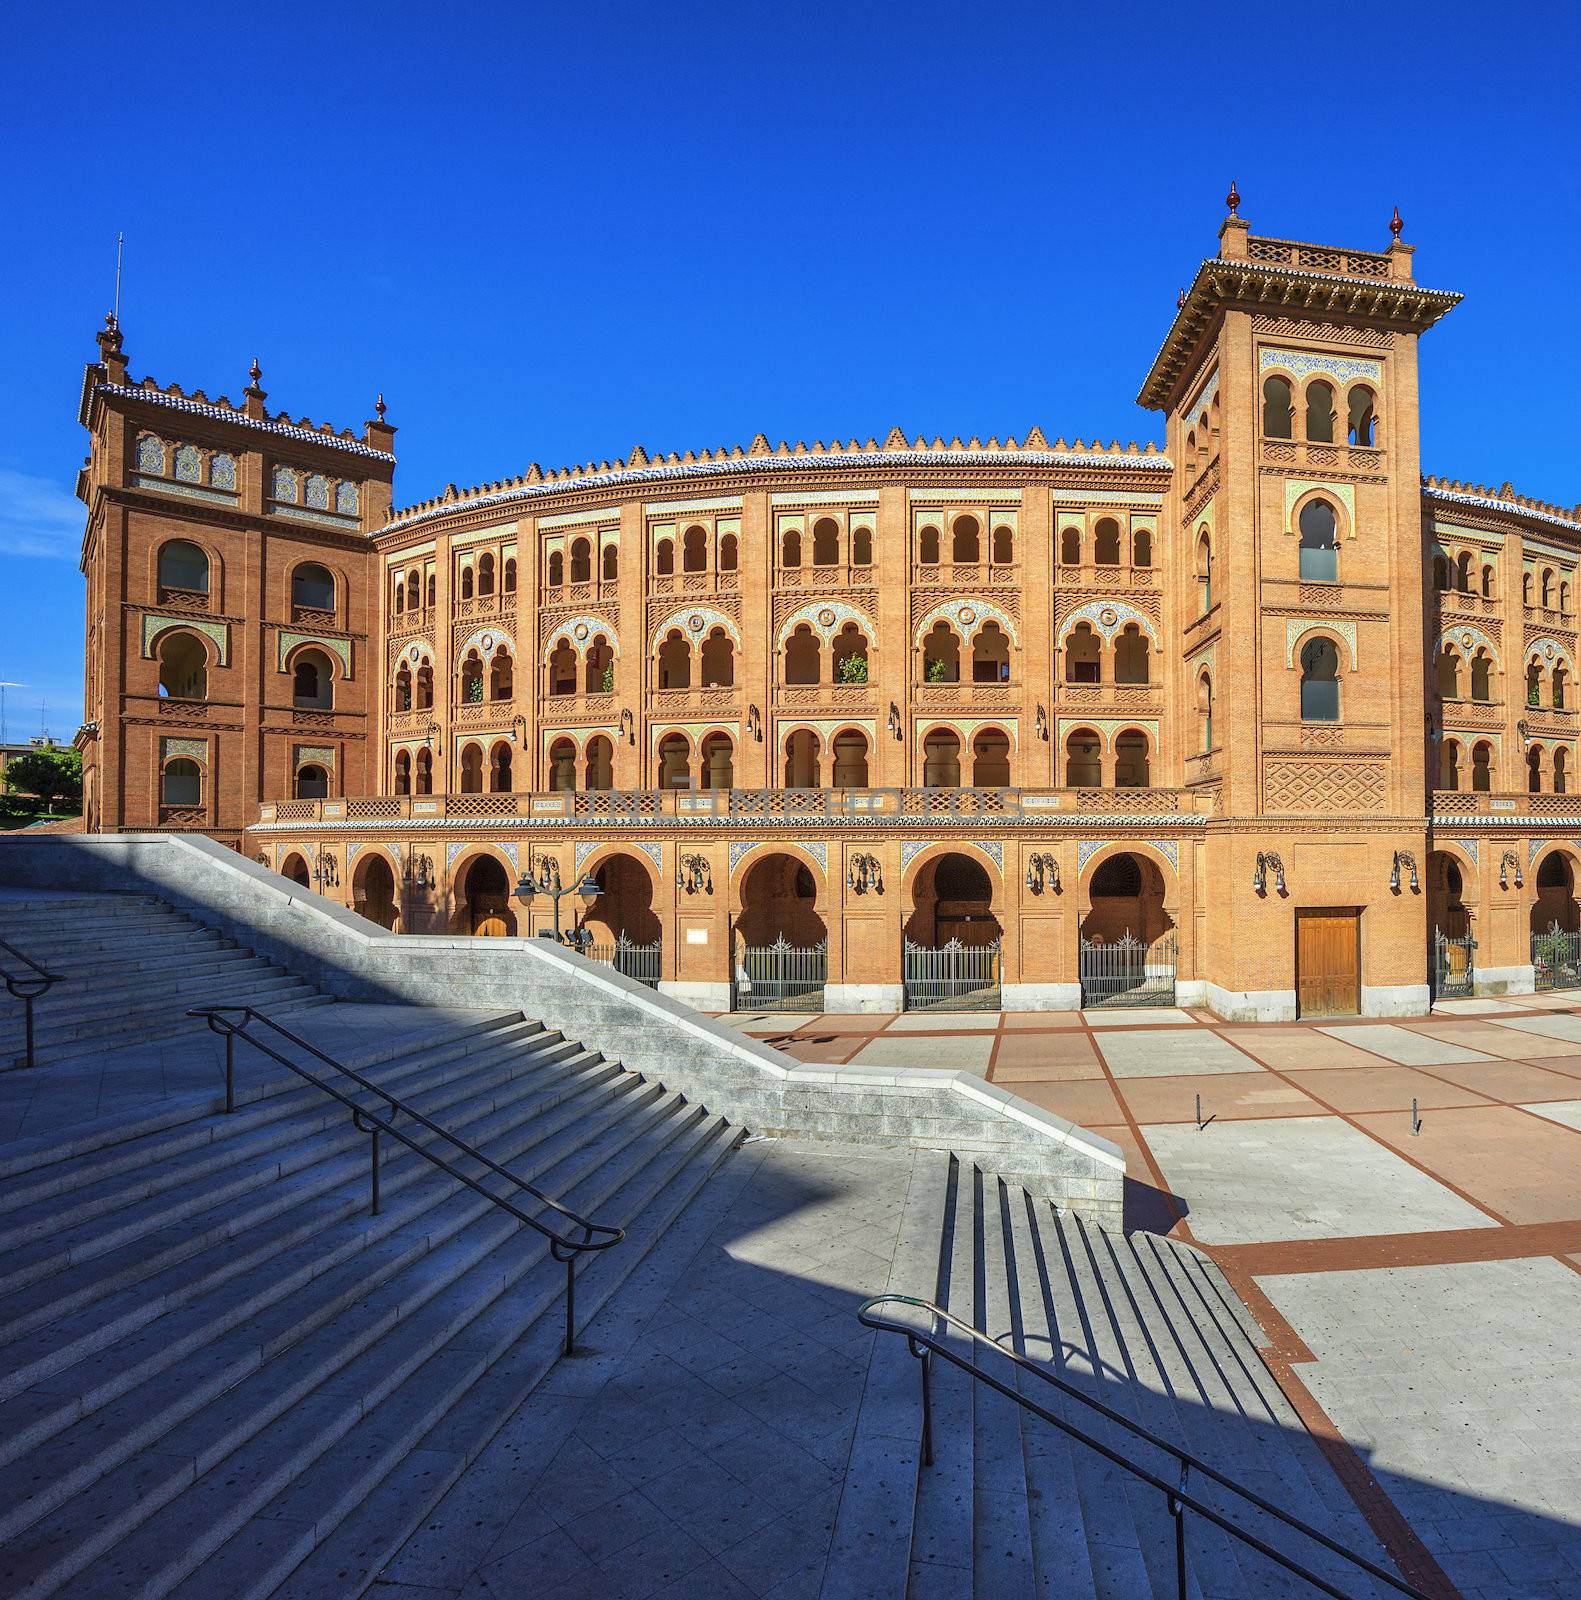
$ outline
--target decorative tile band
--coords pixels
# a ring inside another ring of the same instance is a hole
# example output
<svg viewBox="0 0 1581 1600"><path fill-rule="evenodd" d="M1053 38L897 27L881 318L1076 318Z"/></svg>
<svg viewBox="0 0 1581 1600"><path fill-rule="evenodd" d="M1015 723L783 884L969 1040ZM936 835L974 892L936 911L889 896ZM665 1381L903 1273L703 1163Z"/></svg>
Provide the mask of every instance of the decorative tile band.
<svg viewBox="0 0 1581 1600"><path fill-rule="evenodd" d="M1259 351L1259 368L1263 372L1280 367L1298 378L1319 375L1332 377L1341 385L1356 379L1365 379L1376 385L1382 382L1382 363L1376 360L1291 351L1265 347Z"/></svg>
<svg viewBox="0 0 1581 1600"><path fill-rule="evenodd" d="M339 659L347 677L352 676L352 649L350 640L327 638L312 634L281 630L278 635L278 671L285 671L287 656L300 645L310 644L322 649Z"/></svg>
<svg viewBox="0 0 1581 1600"><path fill-rule="evenodd" d="M1106 642L1111 641L1122 628L1131 623L1138 623L1157 649L1158 637L1151 620L1141 611L1123 602L1110 600L1100 600L1087 603L1071 612L1060 628L1059 639L1061 645L1077 623L1085 621L1099 632Z"/></svg>
<svg viewBox="0 0 1581 1600"><path fill-rule="evenodd" d="M1178 874L1178 840L1149 840L1145 841L1150 847L1157 851L1167 859Z"/></svg>
<svg viewBox="0 0 1581 1600"><path fill-rule="evenodd" d="M561 624L547 638L543 647L543 658L546 663L562 639L568 641L579 653L600 633L604 634L616 656L620 653L618 633L613 623L596 614L586 614L569 619Z"/></svg>
<svg viewBox="0 0 1581 1600"><path fill-rule="evenodd" d="M935 607L922 618L915 631L914 643L920 646L932 625L941 620L963 629L969 642L988 621L995 621L1014 643L1019 646L1020 641L1018 628L1005 612L988 601L974 597L950 601Z"/></svg>
<svg viewBox="0 0 1581 1600"><path fill-rule="evenodd" d="M878 633L876 624L861 610L843 602L832 601L812 602L800 608L786 619L779 632L778 644L782 647L796 627L804 623L810 626L825 643L831 642L839 629L854 621L866 631L870 648Z"/></svg>
<svg viewBox="0 0 1581 1600"><path fill-rule="evenodd" d="M214 643L217 651L217 663L222 667L228 665L228 630L225 624L187 616L167 614L150 613L144 615L142 622L142 654L144 658L151 658L153 640L160 633L172 627L185 628L204 636Z"/></svg>
<svg viewBox="0 0 1581 1600"><path fill-rule="evenodd" d="M972 845L991 859L1002 875L1003 869L1003 845L998 841L981 841L973 840Z"/></svg>
<svg viewBox="0 0 1581 1600"><path fill-rule="evenodd" d="M1479 863L1478 846L1479 842L1475 839L1457 839L1450 841L1465 851L1475 865Z"/></svg>
<svg viewBox="0 0 1581 1600"><path fill-rule="evenodd" d="M1358 670L1357 639L1357 626L1355 620L1303 617L1286 619L1287 668L1294 668L1296 646L1302 637L1310 632L1326 629L1339 635L1349 646L1352 672Z"/></svg>
<svg viewBox="0 0 1581 1600"><path fill-rule="evenodd" d="M208 757L208 742L203 739L172 737L162 737L160 741L160 762L177 757L190 758L206 764Z"/></svg>

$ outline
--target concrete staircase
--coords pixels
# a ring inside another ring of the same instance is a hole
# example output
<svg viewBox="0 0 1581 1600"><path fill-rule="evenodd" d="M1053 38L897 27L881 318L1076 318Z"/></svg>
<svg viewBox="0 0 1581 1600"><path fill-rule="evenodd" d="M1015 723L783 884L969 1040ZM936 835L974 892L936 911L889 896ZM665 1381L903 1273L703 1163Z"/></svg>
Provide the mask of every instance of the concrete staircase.
<svg viewBox="0 0 1581 1600"><path fill-rule="evenodd" d="M143 1042L201 1031L206 1025L184 1016L189 1005L245 1000L274 1014L330 1003L311 984L194 919L152 898L134 895L82 894L25 895L13 892L0 899L0 936L61 980L35 1002L35 1054L39 1066L81 1059L133 1034ZM21 1003L0 992L0 1064L21 1060L24 1052L24 1017Z"/></svg>
<svg viewBox="0 0 1581 1600"><path fill-rule="evenodd" d="M1392 1565L1259 1356L1257 1327L1207 1256L1152 1234L1110 1234L952 1157L932 1165L932 1194L908 1228L889 1288L931 1299L1125 1415L1388 1570ZM880 1333L858 1423L823 1590L824 1598L1056 1596L1073 1600L1172 1600L1176 1593L1174 1529L1163 1495L1011 1400L941 1360L933 1362L934 1465L920 1462L920 1375L902 1337ZM1187 1513L1188 1592L1210 1600L1312 1595L1319 1592L1198 1516ZM1188 1490L1351 1596L1385 1596L1393 1590L1196 1476ZM1170 1457L988 1351L976 1362L1075 1426L1173 1484L1179 1472ZM951 1346L973 1360L967 1340Z"/></svg>
<svg viewBox="0 0 1581 1600"><path fill-rule="evenodd" d="M386 1139L381 1214L369 1215L369 1140L323 1092L281 1073L230 1117L172 1110L125 1138L3 1152L0 1198L0 1591L11 1600L180 1596L183 1600L356 1595L556 1363L564 1330L565 1274L541 1238L413 1152ZM485 1017L360 1068L376 1082L581 1213L628 1229L626 1239L578 1268L578 1325L590 1320L734 1147L740 1132L664 1087L521 1017ZM252 998L274 981L226 942L145 901L104 908L94 927L105 969L160 930L161 1004ZM83 950L60 948L47 959L86 973ZM488 1186L505 1185L463 1157L457 1164ZM63 1020L55 1046L79 1042Z"/></svg>

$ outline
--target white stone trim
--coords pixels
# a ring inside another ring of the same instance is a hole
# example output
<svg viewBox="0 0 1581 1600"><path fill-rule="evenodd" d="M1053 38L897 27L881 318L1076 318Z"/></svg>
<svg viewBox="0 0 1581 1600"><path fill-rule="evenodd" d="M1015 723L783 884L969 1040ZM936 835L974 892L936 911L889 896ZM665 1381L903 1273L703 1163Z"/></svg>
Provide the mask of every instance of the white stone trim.
<svg viewBox="0 0 1581 1600"><path fill-rule="evenodd" d="M823 1011L832 1014L853 1014L900 1013L904 1008L904 984L825 984Z"/></svg>

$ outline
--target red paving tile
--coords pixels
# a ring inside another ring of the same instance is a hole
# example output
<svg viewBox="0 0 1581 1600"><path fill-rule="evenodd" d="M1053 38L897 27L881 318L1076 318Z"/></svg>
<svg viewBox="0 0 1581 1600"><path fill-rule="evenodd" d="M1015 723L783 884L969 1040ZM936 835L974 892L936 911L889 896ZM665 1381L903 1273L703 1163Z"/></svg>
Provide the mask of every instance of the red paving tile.
<svg viewBox="0 0 1581 1600"><path fill-rule="evenodd" d="M1083 1024L1080 1014L1076 1012L1007 1012L1002 1014L1003 1027L1007 1030L1025 1030L1062 1031L1081 1028Z"/></svg>
<svg viewBox="0 0 1581 1600"><path fill-rule="evenodd" d="M799 1061L814 1063L846 1063L866 1041L863 1037L848 1035L840 1036L817 1034L777 1043L776 1047Z"/></svg>
<svg viewBox="0 0 1581 1600"><path fill-rule="evenodd" d="M1423 1020L1419 1021L1402 1021L1401 1025L1415 1033L1510 1060L1525 1060L1534 1058L1575 1054L1575 1042L1532 1034L1520 1029L1473 1021L1462 1022Z"/></svg>
<svg viewBox="0 0 1581 1600"><path fill-rule="evenodd" d="M1310 1028L1292 1027L1240 1027L1220 1029L1221 1035L1258 1060L1283 1071L1377 1066L1380 1057Z"/></svg>
<svg viewBox="0 0 1581 1600"><path fill-rule="evenodd" d="M1433 1075L1496 1099L1513 1102L1581 1099L1581 1087L1577 1077L1567 1072L1550 1070L1548 1063L1538 1065L1520 1061L1506 1061L1438 1066L1430 1069Z"/></svg>
<svg viewBox="0 0 1581 1600"><path fill-rule="evenodd" d="M1083 1032L1045 1035L1005 1035L1000 1037L994 1075L1014 1079L1046 1078L1050 1080L1104 1076L1092 1038Z"/></svg>
<svg viewBox="0 0 1581 1600"><path fill-rule="evenodd" d="M1375 1113L1358 1116L1356 1122L1386 1144L1480 1204L1516 1224L1573 1220L1581 1209L1576 1177L1581 1158L1581 1133L1514 1108L1488 1107L1434 1110L1422 1116L1420 1134L1412 1136L1408 1115Z"/></svg>
<svg viewBox="0 0 1581 1600"><path fill-rule="evenodd" d="M799 1026L806 1030L816 1029L820 1033L845 1033L872 1034L880 1032L894 1019L894 1014L874 1014L828 1014L808 1019Z"/></svg>
<svg viewBox="0 0 1581 1600"><path fill-rule="evenodd" d="M1112 1087L1106 1080L1084 1080L1069 1082L1019 1082L1014 1085L1014 1092L1031 1103L1065 1118L1084 1128L1124 1121L1123 1111Z"/></svg>
<svg viewBox="0 0 1581 1600"><path fill-rule="evenodd" d="M1224 1121L1265 1117L1318 1115L1322 1110L1308 1095L1265 1072L1247 1072L1149 1078L1126 1078L1120 1082L1121 1093L1136 1122L1143 1125L1196 1120L1196 1098L1200 1093L1202 1115Z"/></svg>
<svg viewBox="0 0 1581 1600"><path fill-rule="evenodd" d="M1293 1072L1289 1075L1316 1098L1339 1111L1347 1113L1400 1110L1408 1112L1414 1096L1421 1107L1471 1106L1489 1103L1487 1098L1457 1083L1447 1084L1439 1078L1407 1066L1377 1066ZM1433 1069L1436 1074L1449 1069Z"/></svg>

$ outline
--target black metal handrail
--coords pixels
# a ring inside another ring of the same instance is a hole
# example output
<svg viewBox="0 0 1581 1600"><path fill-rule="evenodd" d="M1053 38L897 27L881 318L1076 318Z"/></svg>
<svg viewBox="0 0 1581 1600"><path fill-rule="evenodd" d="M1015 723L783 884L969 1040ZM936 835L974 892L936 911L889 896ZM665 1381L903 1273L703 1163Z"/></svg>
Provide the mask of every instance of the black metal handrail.
<svg viewBox="0 0 1581 1600"><path fill-rule="evenodd" d="M585 1218L373 1082L249 1005L190 1008L186 1015L206 1020L211 1030L225 1038L226 1114L235 1111L234 1042L239 1036L267 1056L341 1102L351 1111L354 1128L370 1135L372 1215L380 1211L380 1137L386 1133L549 1240L551 1257L566 1266L566 1329L563 1353L571 1355L574 1347L575 1261L580 1255L608 1248L624 1239L624 1229ZM561 1231L488 1189L441 1154L419 1143L394 1125L399 1116L418 1124L571 1223L581 1237ZM387 1116L381 1116L246 1030L252 1021L261 1024L381 1099L389 1109Z"/></svg>
<svg viewBox="0 0 1581 1600"><path fill-rule="evenodd" d="M895 1293L870 1297L858 1309L859 1320L872 1330L902 1334L921 1367L924 1465L932 1465L931 1358L935 1353L1164 1494L1175 1527L1176 1576L1180 1600L1187 1600L1184 1511L1189 1509L1336 1600L1354 1598L1187 1492L1187 1475L1195 1471L1413 1600L1429 1599L1420 1591L1192 1455L930 1301ZM1175 1485L1095 1438L950 1349L937 1333L941 1323L1001 1356L1173 1458L1180 1469ZM929 1315L926 1329L874 1312L885 1304L910 1306Z"/></svg>
<svg viewBox="0 0 1581 1600"><path fill-rule="evenodd" d="M10 996L23 1000L25 1013L25 1055L21 1063L12 1063L11 1068L32 1068L35 1064L34 1001L63 979L61 975L51 973L9 942L0 938L0 950L32 970L31 974L23 973L0 972Z"/></svg>

